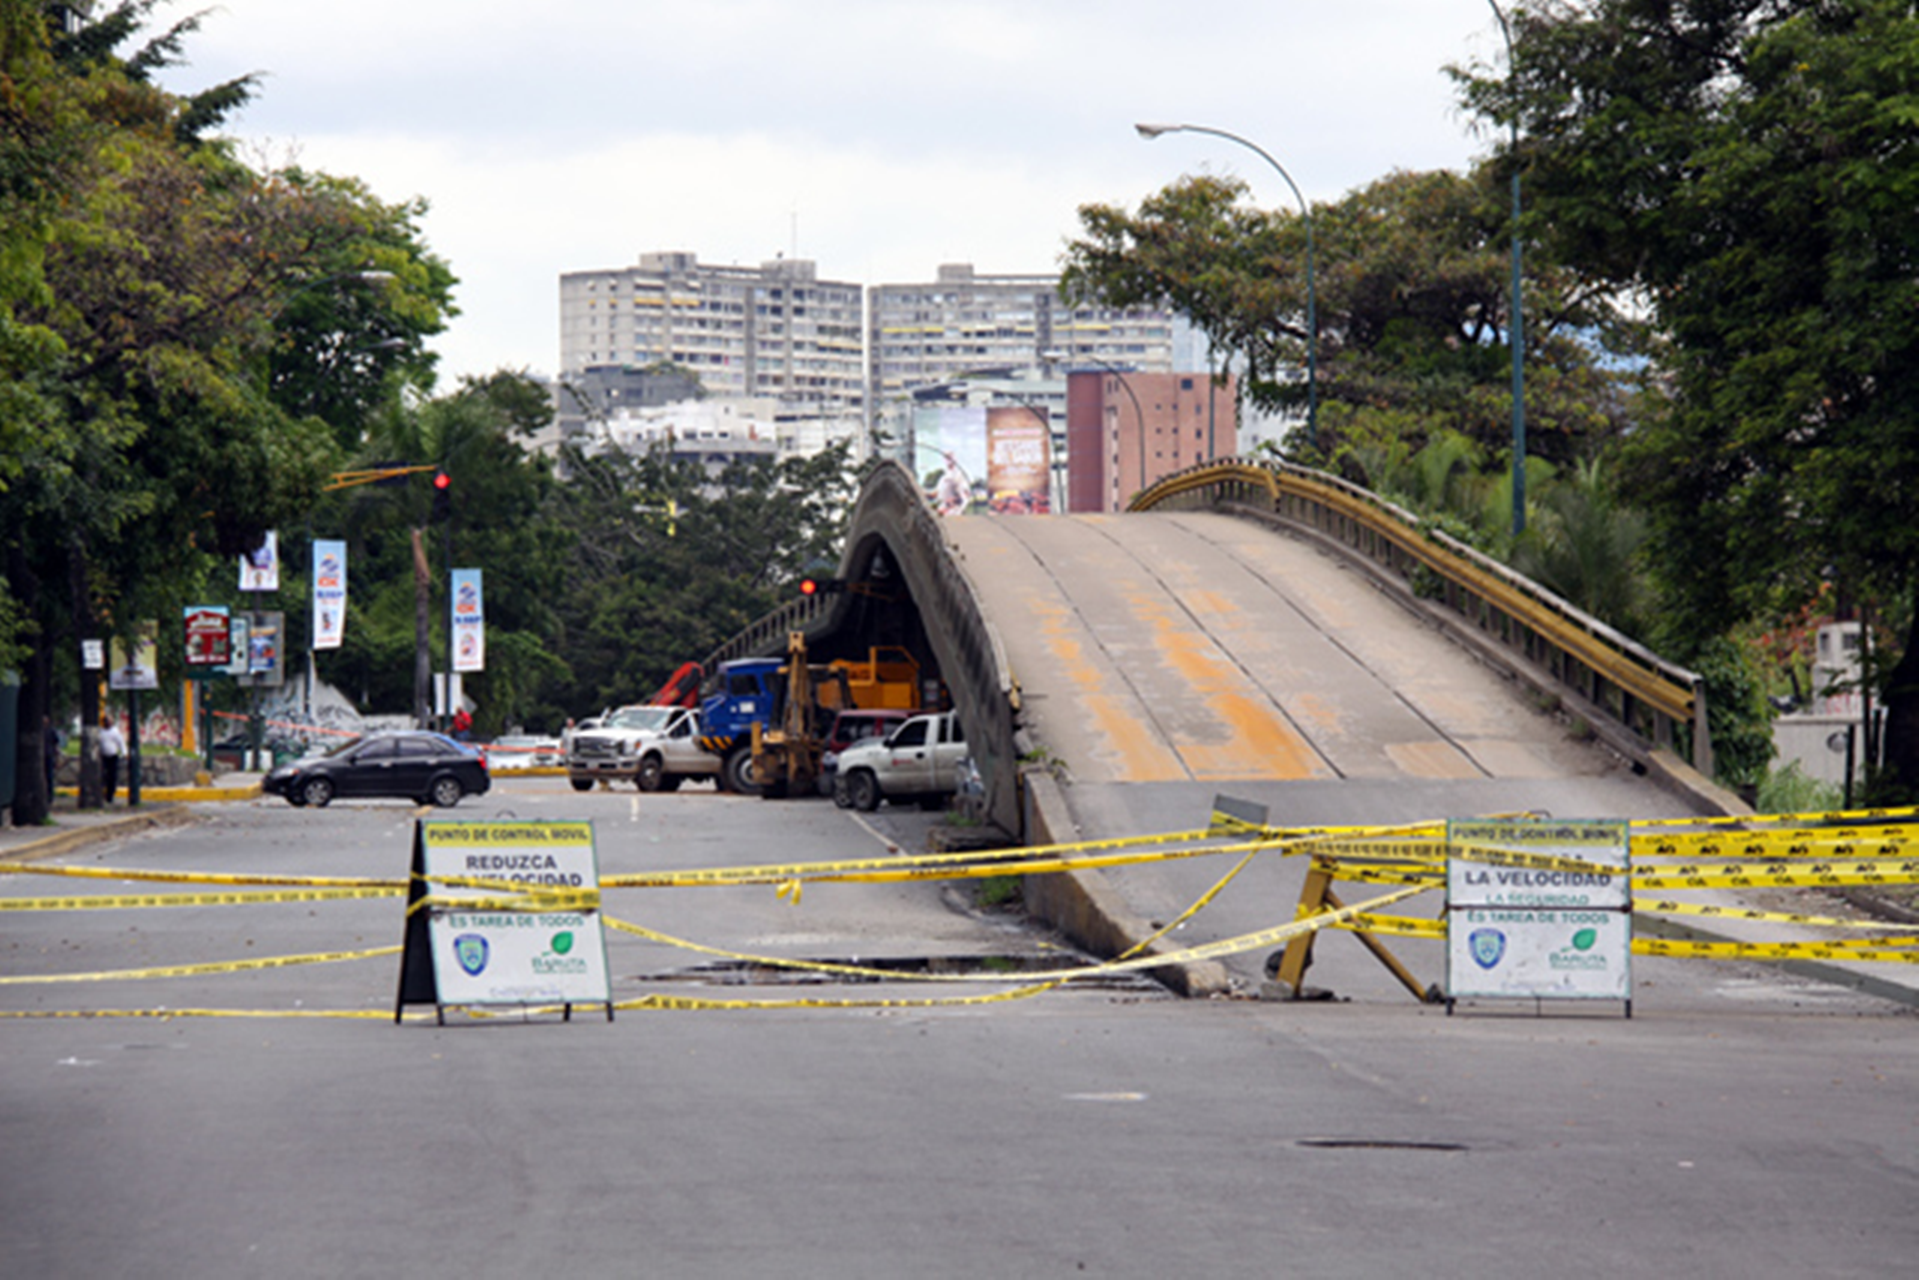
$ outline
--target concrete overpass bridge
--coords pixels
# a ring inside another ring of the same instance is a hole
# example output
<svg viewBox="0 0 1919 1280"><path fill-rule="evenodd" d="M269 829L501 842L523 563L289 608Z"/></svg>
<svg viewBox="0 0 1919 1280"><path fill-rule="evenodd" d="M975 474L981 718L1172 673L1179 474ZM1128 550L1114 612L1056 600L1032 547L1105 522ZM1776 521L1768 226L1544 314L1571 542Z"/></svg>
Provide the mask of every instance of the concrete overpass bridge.
<svg viewBox="0 0 1919 1280"><path fill-rule="evenodd" d="M984 817L1025 843L1038 843L1202 826L1218 792L1266 803L1276 823L1381 823L1524 809L1571 816L1674 816L1714 809L1704 691L1698 679L1459 543L1422 532L1413 516L1328 475L1276 463L1226 460L1167 478L1121 515L938 519L924 504L912 475L892 464L875 469L859 494L841 572L851 589L814 606L811 618L772 618L740 647L773 647L791 625L804 625L817 655L854 656L873 644L904 645L942 680L961 713L985 784ZM1127 872L1103 914L1156 919L1192 889L1172 872ZM1085 886L1041 909L1066 918L1084 906ZM1290 916L1290 902L1264 905L1259 927ZM1081 937L1094 948L1124 943L1116 937Z"/></svg>

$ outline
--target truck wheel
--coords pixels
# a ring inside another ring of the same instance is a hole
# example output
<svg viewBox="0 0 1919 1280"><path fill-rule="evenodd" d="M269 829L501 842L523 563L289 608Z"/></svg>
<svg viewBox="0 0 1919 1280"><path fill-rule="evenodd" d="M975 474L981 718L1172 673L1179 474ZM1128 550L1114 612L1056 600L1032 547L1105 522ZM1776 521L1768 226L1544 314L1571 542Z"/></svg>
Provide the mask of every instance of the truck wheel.
<svg viewBox="0 0 1919 1280"><path fill-rule="evenodd" d="M577 792L584 792L589 791L593 785L592 779L572 778L568 780L573 790Z"/></svg>
<svg viewBox="0 0 1919 1280"><path fill-rule="evenodd" d="M878 808L882 797L881 791L875 777L870 771L862 769L854 772L846 781L846 787L852 806L860 811L871 812Z"/></svg>
<svg viewBox="0 0 1919 1280"><path fill-rule="evenodd" d="M752 750L749 743L735 747L727 756L723 764L721 777L723 788L738 794L755 796L758 792L752 761Z"/></svg>
<svg viewBox="0 0 1919 1280"><path fill-rule="evenodd" d="M637 788L643 792L656 792L662 789L664 773L662 760L658 756L648 755L640 761L635 778Z"/></svg>

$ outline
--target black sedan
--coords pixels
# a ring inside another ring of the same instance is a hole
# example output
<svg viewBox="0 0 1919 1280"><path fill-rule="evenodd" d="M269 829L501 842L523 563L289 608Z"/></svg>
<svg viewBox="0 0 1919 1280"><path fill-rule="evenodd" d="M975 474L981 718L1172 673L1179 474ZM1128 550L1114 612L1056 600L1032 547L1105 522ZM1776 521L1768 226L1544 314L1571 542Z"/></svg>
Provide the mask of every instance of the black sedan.
<svg viewBox="0 0 1919 1280"><path fill-rule="evenodd" d="M265 793L282 795L293 805L325 806L335 797L398 797L450 808L466 794L483 794L490 788L490 775L484 762L475 751L437 733L410 731L374 735L351 740L327 754L276 767L262 782Z"/></svg>

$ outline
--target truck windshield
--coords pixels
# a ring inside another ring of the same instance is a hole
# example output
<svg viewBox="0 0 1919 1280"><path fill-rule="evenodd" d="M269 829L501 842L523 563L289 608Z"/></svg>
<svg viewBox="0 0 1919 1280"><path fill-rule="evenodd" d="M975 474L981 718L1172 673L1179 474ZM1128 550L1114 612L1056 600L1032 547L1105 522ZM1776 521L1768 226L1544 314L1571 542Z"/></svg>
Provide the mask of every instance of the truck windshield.
<svg viewBox="0 0 1919 1280"><path fill-rule="evenodd" d="M640 730L658 730L664 728L673 711L670 707L649 707L623 708L613 713L604 723L605 728Z"/></svg>

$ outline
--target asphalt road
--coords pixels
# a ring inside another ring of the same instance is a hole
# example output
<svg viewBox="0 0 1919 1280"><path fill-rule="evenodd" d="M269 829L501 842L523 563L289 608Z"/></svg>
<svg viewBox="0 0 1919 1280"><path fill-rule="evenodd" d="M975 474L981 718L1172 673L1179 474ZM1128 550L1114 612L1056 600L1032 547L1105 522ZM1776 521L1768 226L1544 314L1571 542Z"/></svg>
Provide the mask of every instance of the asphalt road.
<svg viewBox="0 0 1919 1280"><path fill-rule="evenodd" d="M20 1276L644 1275L821 1277L1283 1274L1879 1276L1904 1273L1919 1241L1919 1023L1901 1008L1743 968L1648 962L1631 1021L1612 1008L1503 1006L1452 1016L1393 995L1331 1003L1185 1002L1134 987L1064 988L1027 1000L977 1005L636 1011L598 1017L391 1022L397 960L390 956L252 973L0 987L0 1010L229 1009L265 1016L0 1020L0 1259ZM723 947L803 956L1048 955L1048 939L970 910L950 887L811 886L796 907L766 889L616 894L607 911ZM883 809L867 826L823 803L568 793L560 783L512 781L454 816L592 817L603 872L862 855L922 834L925 816ZM0 977L396 945L399 906L382 901L4 915ZM405 870L414 810L392 802L303 811L263 802L206 809L204 821L63 857L92 866L396 876ZM765 1000L923 998L905 983L735 985L713 960L618 936L608 944L615 991ZM161 892L167 886L29 879L0 882L4 895Z"/></svg>

